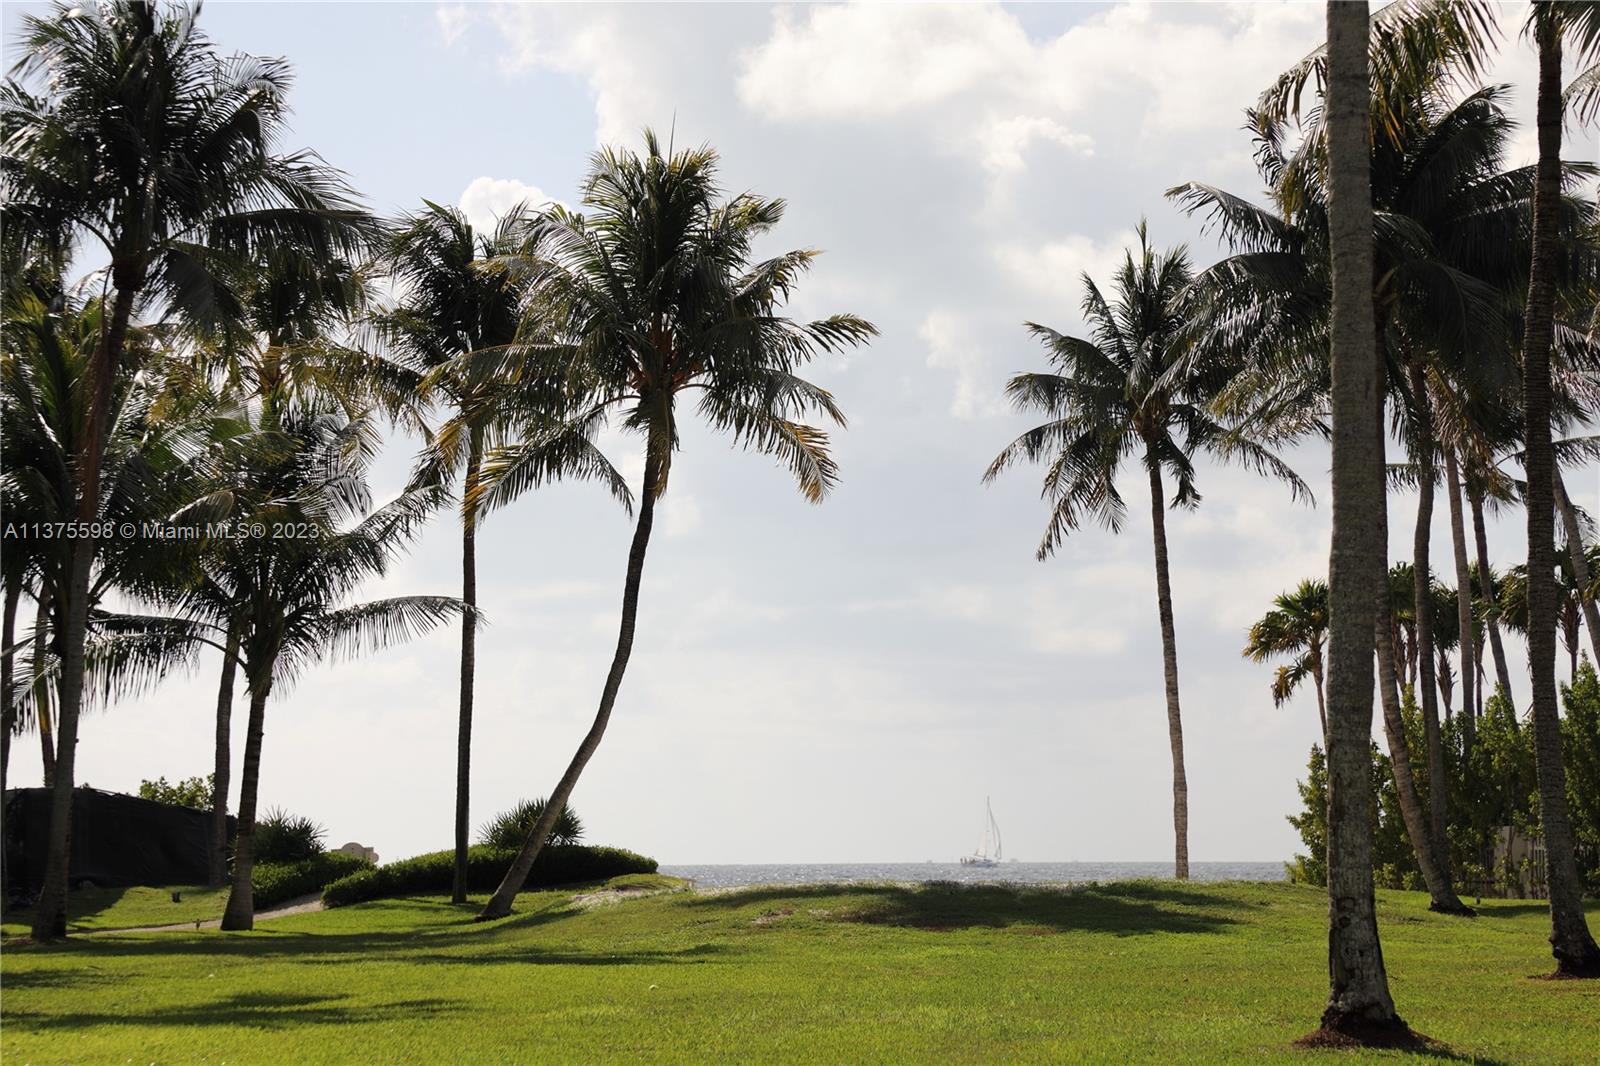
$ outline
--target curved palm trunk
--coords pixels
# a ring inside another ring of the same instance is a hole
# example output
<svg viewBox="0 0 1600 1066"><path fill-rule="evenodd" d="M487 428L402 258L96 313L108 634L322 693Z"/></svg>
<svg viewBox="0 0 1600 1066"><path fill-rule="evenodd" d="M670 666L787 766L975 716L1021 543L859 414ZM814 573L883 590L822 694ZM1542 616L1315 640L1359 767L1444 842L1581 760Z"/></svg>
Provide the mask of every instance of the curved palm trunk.
<svg viewBox="0 0 1600 1066"><path fill-rule="evenodd" d="M1378 684L1385 736L1391 759L1391 771L1406 833L1430 898L1429 910L1446 914L1469 915L1475 913L1459 899L1449 878L1443 874L1435 856L1435 847L1426 814L1415 779L1412 756L1403 716L1394 640L1396 631L1389 588L1385 579L1381 585L1376 602L1375 646ZM1377 391L1374 422L1379 441L1380 467L1386 464L1383 437L1383 390L1381 386ZM1388 544L1388 516L1386 503L1376 511L1379 543Z"/></svg>
<svg viewBox="0 0 1600 1066"><path fill-rule="evenodd" d="M1419 495L1413 545L1413 603L1416 630L1415 641L1419 675L1418 690L1422 713L1428 770L1430 825L1435 856L1443 876L1453 882L1448 852L1447 819L1449 781L1445 769L1437 688L1431 590L1431 531L1435 489L1433 428L1429 410L1426 377L1420 354L1411 353L1407 370L1417 409L1416 456Z"/></svg>
<svg viewBox="0 0 1600 1066"><path fill-rule="evenodd" d="M38 942L66 936L70 827L77 737L82 699L85 647L87 632L89 586L96 545L92 538L74 539L63 624L61 677L58 688L58 734L49 833L41 891L35 907L32 935ZM117 284L109 326L94 350L88 367L92 393L84 418L83 448L80 456L77 519L91 527L99 515L101 465L113 380L124 348L138 284ZM113 265L113 276L127 268Z"/></svg>
<svg viewBox="0 0 1600 1066"><path fill-rule="evenodd" d="M1497 683L1509 702L1512 698L1508 662L1496 614L1498 603L1491 575L1481 489L1469 491L1469 502L1472 509L1477 560L1481 581L1481 593L1488 608L1485 626L1496 672ZM1509 717L1514 730L1517 719L1514 713Z"/></svg>
<svg viewBox="0 0 1600 1066"><path fill-rule="evenodd" d="M1588 631L1591 647L1595 654L1595 662L1600 665L1600 609L1594 600L1582 596L1582 591L1589 587L1591 578L1573 503L1567 493L1558 467L1552 467L1554 496L1563 525L1581 605L1583 622ZM1572 642L1571 654L1576 658L1578 642L1575 638Z"/></svg>
<svg viewBox="0 0 1600 1066"><path fill-rule="evenodd" d="M241 778L240 798L234 852L232 885L220 926L225 930L249 930L253 928L253 892L252 883L257 799L261 753L264 731L264 713L272 683L268 680L260 686L250 685L250 707Z"/></svg>
<svg viewBox="0 0 1600 1066"><path fill-rule="evenodd" d="M462 620L456 786L454 870L452 884L452 903L466 903L468 870L470 761L475 669L476 581L476 562L475 541L477 520L475 510L467 501L471 500L477 487L481 462L481 448L478 431L473 430L464 481L462 531L462 599L465 605Z"/></svg>
<svg viewBox="0 0 1600 1066"><path fill-rule="evenodd" d="M43 786L49 788L54 786L56 768L54 732L51 713L46 668L48 661L46 657L50 642L49 593L48 586L41 583L34 624L32 689L41 747Z"/></svg>
<svg viewBox="0 0 1600 1066"><path fill-rule="evenodd" d="M15 652L15 625L21 594L21 579L5 587L3 605L0 611L0 805L3 805L9 765L10 744L16 718L16 701L14 668ZM3 864L3 848L0 848L0 907L8 897L5 868Z"/></svg>
<svg viewBox="0 0 1600 1066"><path fill-rule="evenodd" d="M1316 694L1320 721L1324 740L1324 750L1326 750L1328 727L1324 687L1323 655L1320 643L1313 643L1311 650L1312 656L1311 670Z"/></svg>
<svg viewBox="0 0 1600 1066"><path fill-rule="evenodd" d="M1534 201L1533 248L1525 320L1523 363L1527 491L1526 508L1528 539L1528 643L1532 681L1532 714L1541 824L1547 855L1547 879L1552 921L1550 941L1559 974L1600 976L1600 952L1585 922L1568 809L1555 684L1556 599L1553 529L1554 459L1551 435L1550 355L1553 335L1556 227L1561 187L1560 145L1562 120L1560 8L1551 4L1538 9L1534 21L1539 54L1537 121L1539 151Z"/></svg>
<svg viewBox="0 0 1600 1066"><path fill-rule="evenodd" d="M1445 448L1449 513L1456 577L1461 691L1462 699L1464 741L1469 751L1475 739L1474 705L1474 685L1476 681L1475 643L1469 563L1466 545L1459 470L1453 448Z"/></svg>
<svg viewBox="0 0 1600 1066"><path fill-rule="evenodd" d="M517 893L526 881L537 857L565 806L583 770L600 743L609 720L632 649L643 566L653 522L653 512L661 462L653 452L647 455L636 526L630 547L617 645L594 722L547 802L544 810L496 891L476 917L479 921L508 916Z"/></svg>
<svg viewBox="0 0 1600 1066"><path fill-rule="evenodd" d="M1173 765L1173 809L1175 844L1175 878L1183 880L1189 877L1188 844L1188 810L1175 638L1165 525L1164 495L1159 469L1153 456L1146 455L1146 463L1149 470L1159 618L1161 631L1169 740Z"/></svg>
<svg viewBox="0 0 1600 1066"><path fill-rule="evenodd" d="M209 864L209 885L219 887L227 883L228 845L227 828L227 806L231 769L231 719L240 639L236 625L229 629L220 681L216 712L213 784L211 800L211 819L212 847Z"/></svg>
<svg viewBox="0 0 1600 1066"><path fill-rule="evenodd" d="M1373 682L1374 604L1383 586L1386 549L1372 516L1386 505L1381 441L1373 411L1379 397L1374 305L1370 172L1367 3L1330 0L1326 8L1329 80L1326 106L1329 146L1329 222L1333 283L1330 335L1332 372L1332 529L1329 578L1328 698L1329 702L1328 799L1329 992L1321 1027L1365 1039L1375 1032L1406 1031L1390 996L1376 921L1372 868L1372 796L1370 752Z"/></svg>

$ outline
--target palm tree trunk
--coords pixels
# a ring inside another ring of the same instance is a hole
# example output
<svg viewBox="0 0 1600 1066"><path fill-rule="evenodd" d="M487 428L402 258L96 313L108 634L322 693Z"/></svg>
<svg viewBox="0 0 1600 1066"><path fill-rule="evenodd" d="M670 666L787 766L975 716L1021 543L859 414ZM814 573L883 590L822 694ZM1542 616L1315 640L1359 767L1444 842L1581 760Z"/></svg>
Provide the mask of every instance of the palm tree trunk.
<svg viewBox="0 0 1600 1066"><path fill-rule="evenodd" d="M1468 751L1474 742L1474 686L1476 679L1475 647L1470 572L1466 545L1460 476L1454 448L1447 447L1445 451L1449 512L1457 588L1457 603L1459 636L1460 682L1463 712L1463 737Z"/></svg>
<svg viewBox="0 0 1600 1066"><path fill-rule="evenodd" d="M1188 808L1174 623L1172 606L1166 533L1164 496L1159 467L1154 456L1147 453L1146 460L1150 481L1153 537L1169 738L1173 767L1173 809L1175 844L1175 877L1183 881L1189 877L1188 844Z"/></svg>
<svg viewBox="0 0 1600 1066"><path fill-rule="evenodd" d="M3 607L0 611L0 808L3 808L8 773L11 738L16 718L16 703L14 665L15 657L15 625L22 589L21 576L7 584L4 591ZM0 846L0 908L9 897L3 857L4 848Z"/></svg>
<svg viewBox="0 0 1600 1066"><path fill-rule="evenodd" d="M264 715L271 684L270 677L259 684L249 683L250 707L243 761L234 853L232 886L221 922L221 929L246 931L253 929L253 890L252 885L257 798L264 727Z"/></svg>
<svg viewBox="0 0 1600 1066"><path fill-rule="evenodd" d="M58 699L58 735L49 832L41 891L36 904L31 933L35 941L48 941L66 936L67 886L76 746L82 700L85 648L88 620L88 594L96 544L90 536L72 540L71 566L65 603ZM113 385L142 277L125 284L117 284L109 326L94 350L88 367L92 393L85 415L82 451L80 456L77 519L91 528L100 514L100 479L105 431ZM113 277L129 268L113 263Z"/></svg>
<svg viewBox="0 0 1600 1066"><path fill-rule="evenodd" d="M1412 756L1402 710L1399 678L1396 665L1395 636L1397 630L1392 617L1393 607L1388 584L1385 578L1376 601L1375 647L1379 690L1385 736L1391 759L1391 771L1404 824L1419 870L1430 896L1429 910L1445 914L1470 915L1475 913L1459 899L1449 878L1443 875L1435 856L1435 847L1424 807L1415 779ZM1374 425L1379 441L1380 465L1386 465L1383 438L1383 390L1380 386L1374 408ZM1388 543L1388 518L1386 505L1376 510L1379 543Z"/></svg>
<svg viewBox="0 0 1600 1066"><path fill-rule="evenodd" d="M213 888L227 884L228 847L227 824L227 798L229 791L231 767L231 720L240 638L237 625L230 624L221 674L216 712L213 784L211 802L212 847L208 882Z"/></svg>
<svg viewBox="0 0 1600 1066"><path fill-rule="evenodd" d="M462 599L465 605L462 618L455 819L455 852L451 902L466 903L468 866L470 763L475 668L476 553L475 548L476 524L475 491L478 484L481 461L481 445L478 430L472 430L463 489L462 544Z"/></svg>
<svg viewBox="0 0 1600 1066"><path fill-rule="evenodd" d="M617 644L594 721L546 804L545 808L501 883L477 917L479 921L503 917L509 914L516 895L526 881L537 857L566 804L584 768L598 747L608 723L632 649L643 567L653 521L653 512L662 461L652 443L648 448L636 527L630 546Z"/></svg>
<svg viewBox="0 0 1600 1066"><path fill-rule="evenodd" d="M1326 109L1329 141L1329 221L1333 277L1331 329L1332 401L1332 529L1329 582L1328 704L1329 714L1328 789L1329 994L1321 1027L1364 1039L1374 1032L1406 1031L1390 996L1376 920L1372 867L1372 797L1370 748L1373 682L1373 605L1382 586L1385 549L1372 518L1385 504L1382 449L1373 412L1379 398L1374 309L1367 52L1369 32L1367 2L1329 2L1326 7L1329 78Z"/></svg>
<svg viewBox="0 0 1600 1066"><path fill-rule="evenodd" d="M1435 665L1431 578L1431 532L1435 485L1433 428L1430 414L1425 370L1420 353L1411 352L1407 371L1416 406L1415 449L1419 495L1413 546L1413 598L1416 633L1415 640L1419 671L1418 688L1423 720L1428 770L1430 822L1435 854L1442 875L1453 882L1448 850L1447 819L1449 785L1444 760Z"/></svg>
<svg viewBox="0 0 1600 1066"><path fill-rule="evenodd" d="M34 705L41 745L43 786L48 789L54 786L56 767L54 733L50 708L47 655L50 643L49 585L41 580L35 619L33 643L33 668L32 685Z"/></svg>
<svg viewBox="0 0 1600 1066"><path fill-rule="evenodd" d="M1489 558L1481 488L1469 491L1469 501L1472 509L1477 560L1480 575L1481 593L1488 608L1485 624L1491 652L1495 665L1497 683L1508 701L1512 700L1509 668L1497 616L1498 598L1494 588ZM1509 718L1515 729L1517 720L1514 712Z"/></svg>
<svg viewBox="0 0 1600 1066"><path fill-rule="evenodd" d="M1325 751L1328 729L1324 684L1322 651L1320 645L1314 644L1311 649L1312 657L1312 673L1324 743Z"/></svg>
<svg viewBox="0 0 1600 1066"><path fill-rule="evenodd" d="M1596 664L1600 666L1600 608L1593 599L1585 598L1582 593L1589 588L1591 577L1575 510L1557 466L1552 468L1554 495L1563 525L1581 605L1584 624L1587 629ZM1574 655L1578 642L1574 641Z"/></svg>
<svg viewBox="0 0 1600 1066"><path fill-rule="evenodd" d="M1523 365L1527 491L1526 506L1528 538L1528 643L1532 681L1532 714L1540 813L1547 858L1547 881L1552 921L1551 943L1559 974L1600 976L1600 953L1584 917L1568 808L1555 685L1556 591L1554 584L1554 459L1551 435L1550 357L1553 332L1556 229L1561 189L1560 149L1563 114L1561 75L1561 10L1556 4L1535 7L1534 26L1540 61L1537 103L1538 160L1534 201L1533 240L1523 347Z"/></svg>

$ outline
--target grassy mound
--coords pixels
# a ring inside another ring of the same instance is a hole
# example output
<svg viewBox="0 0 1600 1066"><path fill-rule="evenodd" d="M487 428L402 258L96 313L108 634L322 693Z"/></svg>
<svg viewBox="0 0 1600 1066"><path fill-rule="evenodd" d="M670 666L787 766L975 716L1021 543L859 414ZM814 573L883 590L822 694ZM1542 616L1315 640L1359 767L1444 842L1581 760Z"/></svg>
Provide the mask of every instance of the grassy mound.
<svg viewBox="0 0 1600 1066"><path fill-rule="evenodd" d="M322 895L325 906L338 907L383 898L412 895L449 894L453 881L454 851L439 851L364 870L329 884ZM553 845L542 849L523 888L592 882L629 874L655 874L657 861L623 849L581 845ZM489 893L496 889L514 860L515 852L479 844L469 849L467 880L469 891Z"/></svg>
<svg viewBox="0 0 1600 1066"><path fill-rule="evenodd" d="M276 920L252 933L109 934L58 947L10 947L0 959L6 995L0 1054L7 1061L300 1063L685 1061L1170 1062L1258 1061L1302 1064L1324 1056L1293 1046L1318 1021L1325 999L1325 895L1294 885L1129 883L1071 889L885 885L778 887L716 894L637 892L612 905L583 908L570 890L525 893L510 920L479 924L469 920L483 898L455 908L438 898L391 899ZM1464 1060L1553 1063L1590 1061L1600 985L1530 979L1549 970L1546 911L1538 903L1487 901L1474 921L1430 915L1424 894L1379 892L1380 920L1396 1000L1407 1021ZM1338 1054L1339 1063L1415 1061L1414 1054L1354 1050Z"/></svg>

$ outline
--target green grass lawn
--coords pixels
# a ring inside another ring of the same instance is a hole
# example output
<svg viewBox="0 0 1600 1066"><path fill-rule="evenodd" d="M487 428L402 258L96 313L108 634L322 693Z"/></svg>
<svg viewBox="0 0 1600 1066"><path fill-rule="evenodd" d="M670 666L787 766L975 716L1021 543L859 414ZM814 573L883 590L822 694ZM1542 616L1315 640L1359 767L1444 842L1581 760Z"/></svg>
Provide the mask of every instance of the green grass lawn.
<svg viewBox="0 0 1600 1066"><path fill-rule="evenodd" d="M166 888L141 887L81 889L71 893L69 909L69 929L75 932L165 925L221 918L227 899L229 888L211 888L203 886L173 886ZM1 930L6 938L29 933L32 912L28 908L7 909ZM175 890L181 898L176 903L171 898Z"/></svg>
<svg viewBox="0 0 1600 1066"><path fill-rule="evenodd" d="M528 892L507 921L474 925L472 910L432 899L391 900L276 920L248 933L100 934L57 947L11 946L0 961L4 992L0 1053L6 1063L505 1063L609 1060L858 1062L925 1061L1193 1062L1247 1059L1365 1061L1359 1054L1295 1051L1290 1042L1314 1027L1325 995L1325 894L1284 884L1183 885L1143 882L1067 890L869 886L758 889L717 896L677 892L576 909L570 892ZM1429 915L1423 894L1380 893L1385 951L1395 996L1406 1019L1469 1061L1593 1062L1600 1039L1600 984L1530 979L1551 969L1544 906L1533 902L1486 902L1475 921Z"/></svg>

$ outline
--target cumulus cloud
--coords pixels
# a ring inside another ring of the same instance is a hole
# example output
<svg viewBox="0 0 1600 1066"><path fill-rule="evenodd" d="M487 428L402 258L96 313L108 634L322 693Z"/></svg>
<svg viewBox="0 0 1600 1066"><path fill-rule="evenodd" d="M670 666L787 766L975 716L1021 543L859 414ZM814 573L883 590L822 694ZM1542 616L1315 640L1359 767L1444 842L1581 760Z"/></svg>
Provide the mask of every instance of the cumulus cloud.
<svg viewBox="0 0 1600 1066"><path fill-rule="evenodd" d="M481 176L476 178L464 189L459 198L459 206L475 229L486 230L494 226L499 217L519 203L526 203L535 209L553 202L552 198L536 187L514 179Z"/></svg>
<svg viewBox="0 0 1600 1066"><path fill-rule="evenodd" d="M918 333L927 346L927 365L932 368L951 371L954 379L949 411L957 418L970 419L994 415L1002 409L995 377L978 331L968 317L956 312L941 309L930 312L923 320Z"/></svg>

